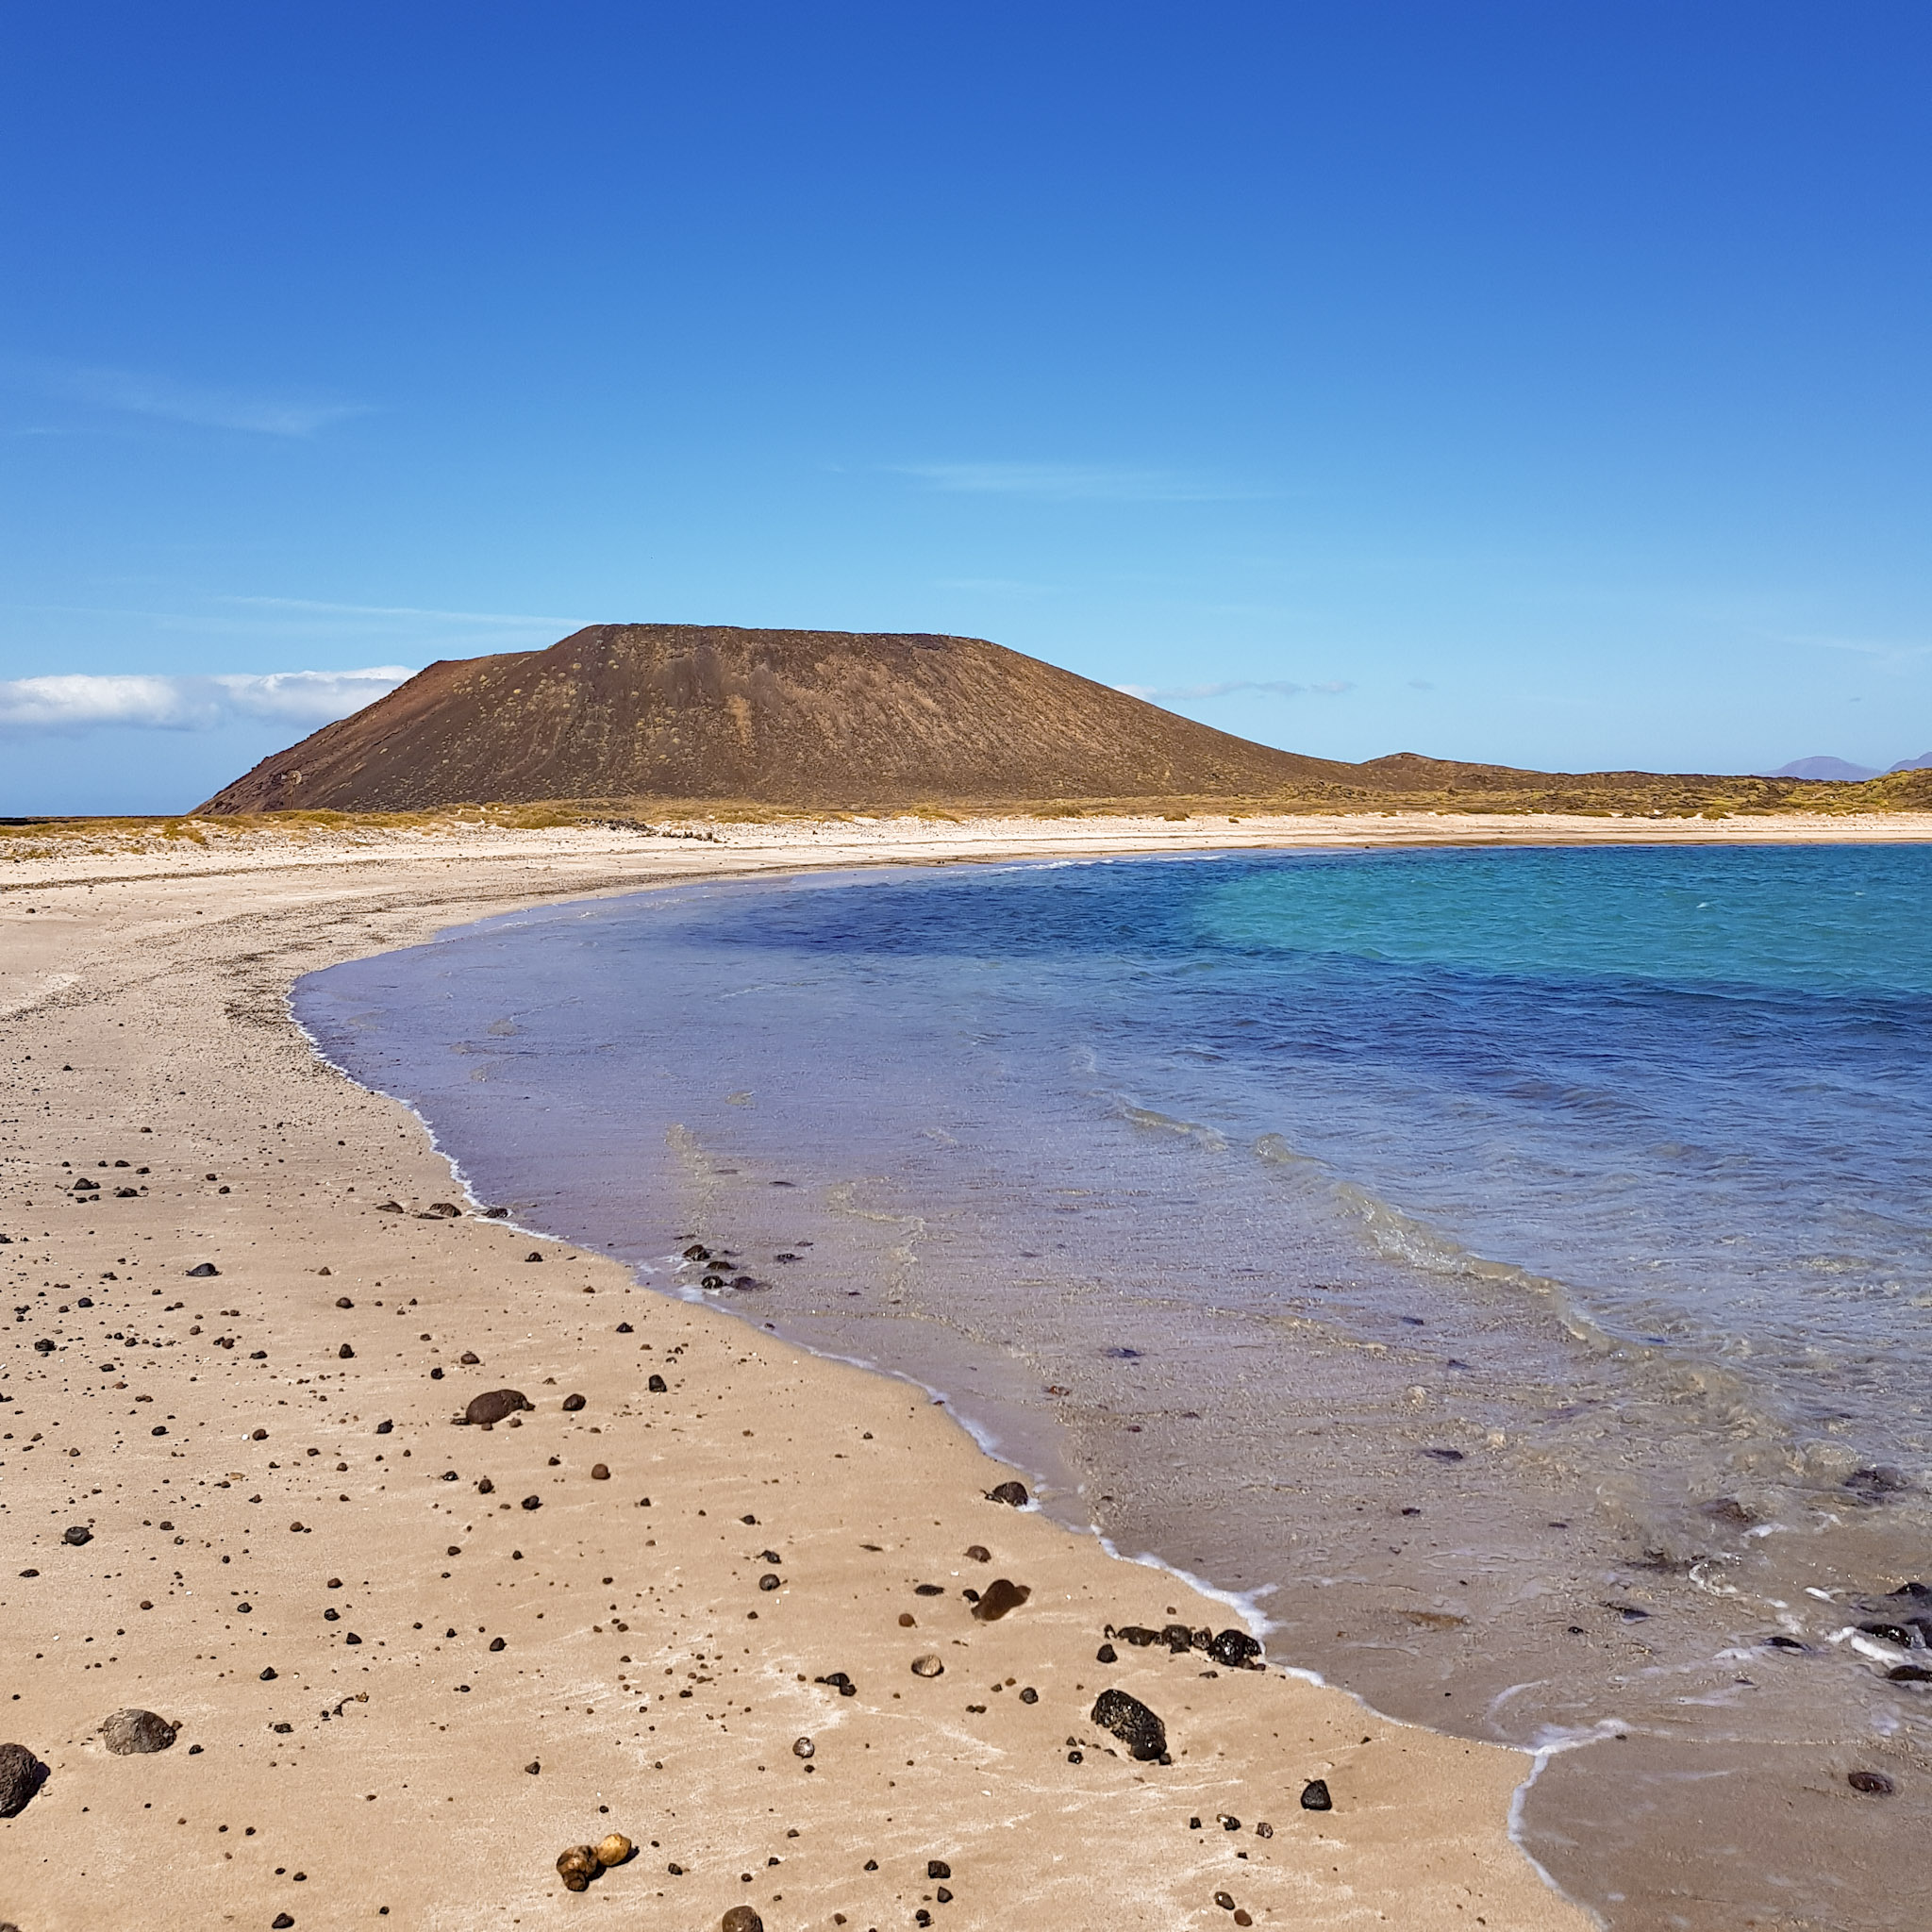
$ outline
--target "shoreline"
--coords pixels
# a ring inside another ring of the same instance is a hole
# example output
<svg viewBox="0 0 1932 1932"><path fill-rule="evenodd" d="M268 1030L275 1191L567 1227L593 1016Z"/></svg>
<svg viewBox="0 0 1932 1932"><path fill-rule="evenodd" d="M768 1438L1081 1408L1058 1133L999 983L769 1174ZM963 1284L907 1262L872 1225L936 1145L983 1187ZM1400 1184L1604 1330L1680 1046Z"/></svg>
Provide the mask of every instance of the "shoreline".
<svg viewBox="0 0 1932 1932"><path fill-rule="evenodd" d="M288 1016L286 991L302 971L409 943L493 912L701 877L829 867L836 846L728 827L729 841L681 846L583 832L299 857L258 847L221 874L122 853L0 868L0 1011L8 1012L19 1102L6 1126L2 1230L20 1307L0 1381L4 1522L24 1559L0 1594L23 1657L4 1730L53 1769L5 1833L0 1910L27 1932L127 1920L164 1883L169 1924L394 1922L425 1926L558 1923L610 1899L704 1924L746 1901L773 1926L911 1923L1203 1925L1228 1923L1219 1891L1253 1922L1584 1926L1509 1837L1532 1757L1391 1722L1287 1670L1202 1672L1199 1652L1098 1648L1108 1624L1222 1626L1223 1605L1043 1517L983 1500L1004 1477L942 1406L635 1283L616 1265L468 1214L422 1219L452 1171L408 1111L324 1069ZM1167 1720L1172 1766L1137 1766L1089 1715L1108 1687L1141 1697ZM1019 856L1018 843L947 827L948 838L847 845L845 862ZM450 1430L452 1394L518 1387L537 1405L519 1436ZM556 1854L614 1827L641 1848L578 1900L558 1885ZM122 1706L154 1708L185 1729L162 1755L112 1757L93 1733ZM1031 1587L1031 1600L997 1624L975 1622L957 1592L1002 1574ZM1299 1790L1324 1776L1336 1809L1303 1811ZM929 1858L951 1863L953 1901L938 1901ZM1108 848L1147 850L1143 832L1111 828ZM925 1650L950 1665L931 1679L908 1668ZM638 1386L653 1361L670 1388L655 1399Z"/></svg>

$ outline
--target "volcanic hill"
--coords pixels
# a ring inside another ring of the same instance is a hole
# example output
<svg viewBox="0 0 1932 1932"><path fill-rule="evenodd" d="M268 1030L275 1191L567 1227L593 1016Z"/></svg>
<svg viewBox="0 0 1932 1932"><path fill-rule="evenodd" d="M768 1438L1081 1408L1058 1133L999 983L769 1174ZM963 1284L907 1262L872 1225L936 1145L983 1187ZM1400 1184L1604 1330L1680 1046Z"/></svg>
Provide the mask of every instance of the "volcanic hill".
<svg viewBox="0 0 1932 1932"><path fill-rule="evenodd" d="M1247 741L984 640L926 634L824 632L667 625L590 625L546 649L434 663L386 697L263 761L198 809L216 814L432 811L455 806L840 810L941 807L1121 810L1241 804L1244 809L1518 811L1724 816L1732 811L1932 809L1932 771L1910 771L1851 785L1783 778L1618 772L1568 775L1396 754L1357 765L1306 757Z"/></svg>
<svg viewBox="0 0 1932 1932"><path fill-rule="evenodd" d="M800 807L1177 796L1237 797L1328 789L1355 768L1254 744L984 640L923 634L819 632L649 624L590 625L544 650L436 662L387 696L261 763L202 808L208 812L420 810L457 803L600 799L734 800Z"/></svg>

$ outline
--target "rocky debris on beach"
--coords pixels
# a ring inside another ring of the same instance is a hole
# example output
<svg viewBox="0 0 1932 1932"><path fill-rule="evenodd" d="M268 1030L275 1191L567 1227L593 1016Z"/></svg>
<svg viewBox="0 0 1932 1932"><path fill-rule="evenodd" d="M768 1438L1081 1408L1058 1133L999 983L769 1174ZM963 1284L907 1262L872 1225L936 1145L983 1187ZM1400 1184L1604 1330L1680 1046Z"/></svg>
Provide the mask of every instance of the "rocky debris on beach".
<svg viewBox="0 0 1932 1932"><path fill-rule="evenodd" d="M1327 1811L1333 1808L1332 1797L1325 1780L1318 1777L1307 1782L1305 1786L1300 1798L1301 1808L1311 1811Z"/></svg>
<svg viewBox="0 0 1932 1932"><path fill-rule="evenodd" d="M1030 1499L1025 1486L1017 1480L1007 1480L987 1492L987 1500L1020 1508L1024 1507Z"/></svg>
<svg viewBox="0 0 1932 1932"><path fill-rule="evenodd" d="M740 1905L730 1908L724 1913L721 1922L721 1932L764 1932L763 1923L758 1913L748 1906Z"/></svg>
<svg viewBox="0 0 1932 1932"><path fill-rule="evenodd" d="M1200 1651L1226 1669L1262 1670L1262 1645L1245 1631L1230 1627L1217 1632L1173 1623L1158 1630L1143 1625L1105 1625L1104 1636L1140 1649L1164 1645L1172 1656L1191 1651ZM1105 1663L1118 1660L1111 1641L1103 1643L1096 1659Z"/></svg>
<svg viewBox="0 0 1932 1932"><path fill-rule="evenodd" d="M1149 1707L1125 1691L1110 1688L1100 1693L1090 1715L1090 1722L1122 1740L1136 1761L1168 1762L1168 1743L1164 1723Z"/></svg>
<svg viewBox="0 0 1932 1932"><path fill-rule="evenodd" d="M1890 1796L1895 1794L1896 1789L1894 1781L1884 1774L1862 1770L1848 1773L1846 1782L1855 1790L1862 1794Z"/></svg>
<svg viewBox="0 0 1932 1932"><path fill-rule="evenodd" d="M18 1814L33 1797L48 1774L47 1768L28 1748L16 1742L0 1743L0 1818L9 1818Z"/></svg>
<svg viewBox="0 0 1932 1932"><path fill-rule="evenodd" d="M101 1724L100 1731L108 1751L116 1755L136 1755L156 1753L169 1748L176 1740L177 1728L152 1711L137 1707L128 1707L111 1713Z"/></svg>

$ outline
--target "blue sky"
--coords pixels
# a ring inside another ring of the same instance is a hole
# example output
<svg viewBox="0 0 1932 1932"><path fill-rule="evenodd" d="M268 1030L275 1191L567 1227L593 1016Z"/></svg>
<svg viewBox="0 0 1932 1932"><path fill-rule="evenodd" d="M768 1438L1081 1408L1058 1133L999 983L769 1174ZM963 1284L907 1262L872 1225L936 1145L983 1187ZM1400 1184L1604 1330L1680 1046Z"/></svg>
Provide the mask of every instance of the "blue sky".
<svg viewBox="0 0 1932 1932"><path fill-rule="evenodd" d="M1932 19L1922 6L1340 0L1328 5L838 4L103 5L24 0L0 27L0 811L178 808L375 688L383 668L549 642L582 622L652 619L985 635L1263 741L1350 759L1407 749L1556 768L1754 769L1821 752L1876 766L1932 749L1926 99L1932 96Z"/></svg>

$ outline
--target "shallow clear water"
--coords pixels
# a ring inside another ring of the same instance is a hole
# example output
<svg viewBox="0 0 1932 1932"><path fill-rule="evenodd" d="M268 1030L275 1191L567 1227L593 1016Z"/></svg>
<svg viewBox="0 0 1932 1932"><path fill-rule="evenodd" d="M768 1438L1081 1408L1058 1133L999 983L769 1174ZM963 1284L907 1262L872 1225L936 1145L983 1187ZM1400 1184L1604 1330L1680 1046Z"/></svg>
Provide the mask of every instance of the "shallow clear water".
<svg viewBox="0 0 1932 1932"><path fill-rule="evenodd" d="M1901 1749L1923 1713L1840 1636L1854 1595L1922 1572L1932 1330L1932 961L1922 940L1932 853L1923 846L1337 853L945 869L692 887L514 917L305 980L296 1008L331 1059L421 1110L480 1196L821 1347L919 1376L1045 1481L1058 1508L1264 1602L1284 1648L1404 1713L1530 1744L1622 1733L1661 1756L1622 1755L1667 1793L1687 1752L1727 1752L1723 1774L1804 1778L1817 1754ZM1750 1908L1748 1829L1713 1799L1701 1834L1730 1887L1708 1911L1695 1855L1674 1881L1627 1871L1638 1833L1593 1824L1591 1773L1543 1782L1545 1857L1622 1924L1715 1924ZM1791 1924L1902 1924L1815 1860L1766 1881ZM1818 1668L1760 1687L1737 1659L1770 1628L1798 1633ZM726 1256L708 1289L675 1255L694 1237ZM1885 1861L1839 1825L1855 1865Z"/></svg>

